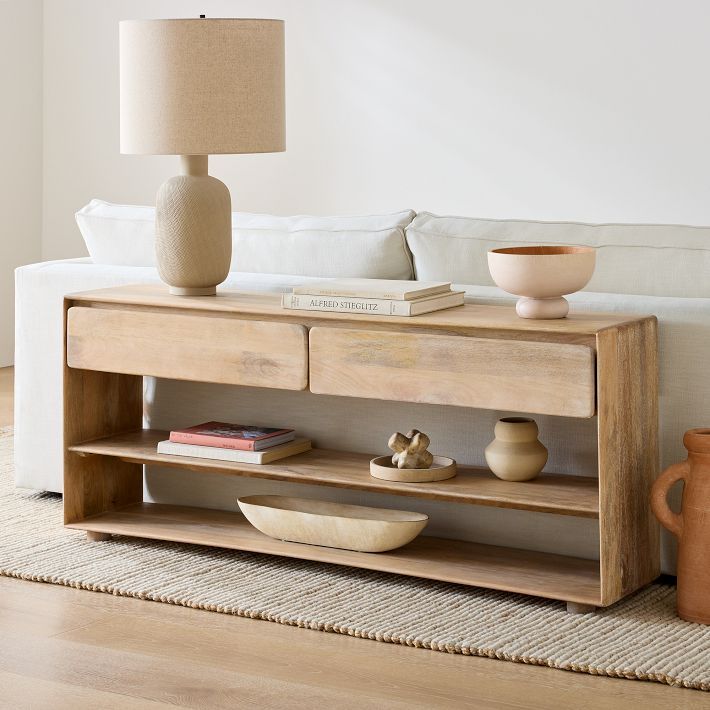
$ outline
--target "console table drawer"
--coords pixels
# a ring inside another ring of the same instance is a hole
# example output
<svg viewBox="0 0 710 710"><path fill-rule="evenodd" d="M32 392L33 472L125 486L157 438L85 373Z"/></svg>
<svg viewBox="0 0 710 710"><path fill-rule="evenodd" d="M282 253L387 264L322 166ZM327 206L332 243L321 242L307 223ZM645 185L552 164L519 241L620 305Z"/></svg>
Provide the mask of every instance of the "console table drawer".
<svg viewBox="0 0 710 710"><path fill-rule="evenodd" d="M450 405L577 417L592 417L595 412L595 358L593 349L585 345L506 340L414 333L400 333L315 327L310 330L310 389L314 393Z"/></svg>
<svg viewBox="0 0 710 710"><path fill-rule="evenodd" d="M295 324L240 320L232 318L79 307L71 307L67 316L67 363L69 367L127 374L148 375L166 378L295 390L306 389L308 381L308 339L305 327Z"/></svg>

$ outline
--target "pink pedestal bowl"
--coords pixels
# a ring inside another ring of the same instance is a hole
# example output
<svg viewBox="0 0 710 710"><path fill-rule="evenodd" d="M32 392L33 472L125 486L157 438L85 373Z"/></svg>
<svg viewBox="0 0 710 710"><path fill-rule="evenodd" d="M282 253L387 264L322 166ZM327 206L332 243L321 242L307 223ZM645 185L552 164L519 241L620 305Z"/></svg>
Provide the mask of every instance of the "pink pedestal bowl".
<svg viewBox="0 0 710 710"><path fill-rule="evenodd" d="M489 269L494 282L504 291L521 297L516 304L516 312L521 318L538 319L553 319L566 317L570 307L564 296L584 288L591 278L595 269L596 253L595 248L579 246L542 246L514 247L495 249L488 252Z"/></svg>

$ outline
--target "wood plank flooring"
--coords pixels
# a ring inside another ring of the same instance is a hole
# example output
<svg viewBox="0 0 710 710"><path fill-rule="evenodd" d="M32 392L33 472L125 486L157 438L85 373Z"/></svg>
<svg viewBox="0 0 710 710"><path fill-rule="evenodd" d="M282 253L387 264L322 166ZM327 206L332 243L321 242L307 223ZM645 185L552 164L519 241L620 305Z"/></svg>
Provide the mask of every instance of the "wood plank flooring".
<svg viewBox="0 0 710 710"><path fill-rule="evenodd" d="M0 426L7 426L13 424L13 399L14 377L14 368L7 367L5 368L0 368Z"/></svg>
<svg viewBox="0 0 710 710"><path fill-rule="evenodd" d="M451 655L161 604L0 577L0 709L105 710L176 708L214 709L253 708L262 709L336 707L340 709L473 708L504 710L566 710L586 707L595 710L692 710L710 707L710 694L653 683L612 679L482 658ZM0 370L2 393L6 393L12 372Z"/></svg>
<svg viewBox="0 0 710 710"><path fill-rule="evenodd" d="M450 655L167 605L0 577L0 708L152 708L174 706L185 708L315 708L322 705L341 708L490 708L566 710L570 708L670 710L708 708L707 694L648 683L598 677L481 658Z"/></svg>

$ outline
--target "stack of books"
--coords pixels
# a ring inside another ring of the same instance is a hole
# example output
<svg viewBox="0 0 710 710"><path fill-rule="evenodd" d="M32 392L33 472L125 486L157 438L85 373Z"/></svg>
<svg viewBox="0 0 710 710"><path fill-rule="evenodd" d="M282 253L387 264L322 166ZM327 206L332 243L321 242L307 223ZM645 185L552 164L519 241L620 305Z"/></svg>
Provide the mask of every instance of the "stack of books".
<svg viewBox="0 0 710 710"><path fill-rule="evenodd" d="M296 438L294 429L269 428L211 421L192 427L171 431L169 439L158 443L157 453L211 459L241 463L258 464L265 464L312 449L311 441L304 438Z"/></svg>
<svg viewBox="0 0 710 710"><path fill-rule="evenodd" d="M366 279L345 279L338 278L313 281L293 288L293 293L282 295L282 307L290 309L352 313L391 316L414 316L463 305L464 301L464 291L452 291L450 282L436 282Z"/></svg>

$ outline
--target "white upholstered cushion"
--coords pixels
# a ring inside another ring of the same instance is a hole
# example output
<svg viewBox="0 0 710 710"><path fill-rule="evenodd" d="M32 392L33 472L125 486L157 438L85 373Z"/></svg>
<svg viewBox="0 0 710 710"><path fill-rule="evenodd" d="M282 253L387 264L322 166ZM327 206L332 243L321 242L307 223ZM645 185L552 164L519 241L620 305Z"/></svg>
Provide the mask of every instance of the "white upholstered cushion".
<svg viewBox="0 0 710 710"><path fill-rule="evenodd" d="M93 264L121 266L155 266L154 236L155 232L155 208L146 206L117 205L95 199L75 213L75 218Z"/></svg>
<svg viewBox="0 0 710 710"><path fill-rule="evenodd" d="M591 282L585 290L600 293L617 293L675 297L710 298L710 227L667 225L603 224L598 225L566 222L548 222L441 217L428 213L419 213L406 230L408 245L413 255L416 277L421 280L450 280L459 283L493 285L487 266L487 250L508 245L541 244L577 244L597 247L597 267Z"/></svg>
<svg viewBox="0 0 710 710"><path fill-rule="evenodd" d="M233 253L231 271L329 277L352 277L406 279L412 278L412 266L403 231L415 215L413 211L406 210L392 214L344 217L321 217L303 216L283 217L235 212L232 216L233 238ZM128 266L155 266L154 241L154 207L118 205L95 199L76 213L76 220L94 264Z"/></svg>

